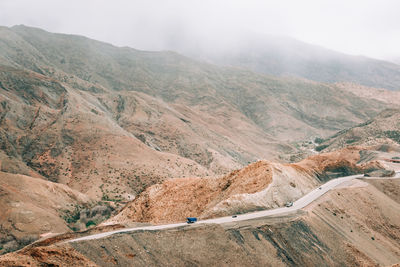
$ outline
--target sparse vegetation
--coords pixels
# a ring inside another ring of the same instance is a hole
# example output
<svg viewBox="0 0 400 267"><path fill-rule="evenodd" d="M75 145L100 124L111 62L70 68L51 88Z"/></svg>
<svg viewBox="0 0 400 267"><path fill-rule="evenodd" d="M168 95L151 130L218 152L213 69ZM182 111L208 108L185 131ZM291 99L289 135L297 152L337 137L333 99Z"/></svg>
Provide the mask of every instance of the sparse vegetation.
<svg viewBox="0 0 400 267"><path fill-rule="evenodd" d="M320 145L315 148L315 150L319 152L323 150L329 146L326 144L323 145Z"/></svg>
<svg viewBox="0 0 400 267"><path fill-rule="evenodd" d="M91 226L95 226L96 224L94 221L90 220L86 223L86 227L89 228Z"/></svg>
<svg viewBox="0 0 400 267"><path fill-rule="evenodd" d="M146 191L149 186L173 177L196 177L220 175L260 158L274 159L279 156L286 161L297 161L304 156L303 151L313 152L314 144L308 140L316 135L325 136L345 127L341 134L350 133L347 128L374 115L387 105L339 89L333 85L285 77L276 78L236 68L225 68L195 61L171 52L144 52L111 46L81 37L51 34L18 26L11 29L3 28L4 32L10 31L7 39L0 36L1 47L11 56L1 57L0 86L7 94L0 103L0 158L2 170L5 174L15 173L27 175L42 176L46 179L28 178L48 182L38 194L42 199L36 200L32 193L27 199L9 198L0 191L0 195L7 200L5 209L11 214L4 225L4 232L21 231L16 228L21 210L8 203L26 203L30 201L43 210L31 210L33 218L50 218L46 227L52 231L82 230L96 225L111 216L114 210L125 204L125 200L143 191L144 205L159 205L163 202L147 202ZM206 179L199 179L203 184L191 192L204 195L204 202L226 200L236 194L253 193L264 189L272 180L267 166L261 171L253 170L245 180L231 179L238 171L215 186L207 186ZM303 193L311 188L297 181L285 184L285 189ZM201 214L202 208L190 195L183 201L177 196L174 203L190 203L191 209ZM30 181L8 186L24 192L30 192L26 187L38 183ZM399 142L400 133L396 130L383 132L386 137ZM317 151L325 150L327 141L316 137ZM339 167L330 169L343 175L354 170ZM182 214L170 214L169 220L181 218L188 209L182 206ZM38 237L18 238L19 245L31 242ZM240 212L265 208L266 207L240 207ZM346 139L342 144L353 144L357 139ZM170 190L164 202L171 205ZM9 251L8 247L0 245L0 252ZM48 206L42 198L54 200ZM188 182L188 190L192 190L195 185ZM62 207L62 212L58 215L55 207ZM374 125L371 120L366 126Z"/></svg>
<svg viewBox="0 0 400 267"><path fill-rule="evenodd" d="M400 131L395 131L391 130L393 131L384 131L385 136L391 139L400 144Z"/></svg>
<svg viewBox="0 0 400 267"><path fill-rule="evenodd" d="M63 217L65 221L69 224L72 224L77 222L80 218L80 214L82 207L78 205L75 205L73 210L68 210L64 211L64 215Z"/></svg>

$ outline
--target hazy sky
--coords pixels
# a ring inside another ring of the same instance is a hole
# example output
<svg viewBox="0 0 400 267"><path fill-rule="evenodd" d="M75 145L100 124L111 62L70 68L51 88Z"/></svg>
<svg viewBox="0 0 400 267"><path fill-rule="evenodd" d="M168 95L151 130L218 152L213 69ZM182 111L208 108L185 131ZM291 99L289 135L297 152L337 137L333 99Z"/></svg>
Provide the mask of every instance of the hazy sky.
<svg viewBox="0 0 400 267"><path fill-rule="evenodd" d="M181 40L181 36L195 40L210 42L220 42L233 41L244 32L287 35L303 41L351 54L360 54L379 58L400 57L400 0L334 0L330 1L318 0L284 0L268 1L244 0L240 1L230 0L173 0L141 0L24 0L0 0L0 25L9 26L20 24L38 27L54 32L75 33L122 46L129 46L140 49L149 50L169 49L172 41Z"/></svg>

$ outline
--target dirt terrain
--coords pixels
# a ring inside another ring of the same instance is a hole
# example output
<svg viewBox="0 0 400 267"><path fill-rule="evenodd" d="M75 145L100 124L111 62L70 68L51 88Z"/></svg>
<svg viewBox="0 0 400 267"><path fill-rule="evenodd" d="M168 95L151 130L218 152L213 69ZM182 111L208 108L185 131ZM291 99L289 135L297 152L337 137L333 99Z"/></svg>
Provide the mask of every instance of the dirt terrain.
<svg viewBox="0 0 400 267"><path fill-rule="evenodd" d="M117 223L144 222L161 223L183 221L187 217L194 217L207 218L271 208L282 206L287 202L300 198L323 182L336 177L360 173L383 168L382 164L371 159L366 162L359 164L363 154L369 152L359 147L353 147L329 153L314 156L295 164L284 164L262 161L254 163L240 170L218 178L189 178L171 179L159 184L150 187L129 204L117 215L109 220L105 224Z"/></svg>
<svg viewBox="0 0 400 267"><path fill-rule="evenodd" d="M315 156L295 164L283 163L294 153L300 152L296 142L301 140L313 147L315 136L324 137L370 119L386 108L399 108L398 102L390 100L391 96L378 98L361 90L353 92L344 85L326 84L293 77L274 77L236 68L220 67L193 60L172 52L149 52L117 47L80 36L56 34L33 28L18 26L12 28L0 27L0 202L4 211L0 216L0 254L15 250L38 239L61 233L89 229L109 218L103 228L112 223L130 225L140 222L153 223L181 221L189 215L204 218L276 207L300 197L323 182L334 177L384 168L389 162L375 163L376 154L362 148L350 148L337 152ZM49 260L59 265L64 254L69 257L68 265L74 257L83 265L93 263L68 246L57 252L58 248L41 247L24 254L25 264L40 264ZM381 115L384 137L383 142L397 143L397 111L389 116ZM385 151L389 158L397 155L398 149ZM127 203L129 204L115 217L108 218ZM308 153L317 153L310 148Z"/></svg>
<svg viewBox="0 0 400 267"><path fill-rule="evenodd" d="M146 52L128 48L121 48L79 36L55 34L23 26L17 26L12 28L0 27L0 135L2 164L3 171L29 175L34 171L49 180L66 184L79 191L94 197L112 200L128 200L148 186L168 178L213 175L219 175L244 166L259 159L277 159L282 155L294 153L297 149L292 142L330 134L369 119L389 105L394 108L397 104L358 96L334 85L292 78L276 78L235 68L225 68L198 62L171 52Z"/></svg>
<svg viewBox="0 0 400 267"><path fill-rule="evenodd" d="M36 240L42 235L69 232L71 231L66 222L62 217L62 211L71 210L77 205L88 205L92 200L87 196L64 185L47 181L43 179L26 176L0 172L0 203L1 207L0 220L0 253L11 251L26 245Z"/></svg>
<svg viewBox="0 0 400 267"><path fill-rule="evenodd" d="M219 263L223 266L243 266L248 265L281 266L391 266L400 262L400 203L392 198L400 195L399 180L363 180L361 178L328 193L302 211L284 216L217 225L193 225L171 230L153 231L141 231L114 235L106 238L73 243L30 248L0 257L1 266L26 266L37 264L61 264L65 266L72 266L74 260L84 266L126 266L130 265L139 266L180 266L195 265L204 266ZM388 189L383 188L386 181L391 184L389 196Z"/></svg>
<svg viewBox="0 0 400 267"><path fill-rule="evenodd" d="M331 151L350 145L362 145L367 146L387 144L389 148L400 144L400 109L387 109L372 119L351 128L339 132L323 141L316 150Z"/></svg>

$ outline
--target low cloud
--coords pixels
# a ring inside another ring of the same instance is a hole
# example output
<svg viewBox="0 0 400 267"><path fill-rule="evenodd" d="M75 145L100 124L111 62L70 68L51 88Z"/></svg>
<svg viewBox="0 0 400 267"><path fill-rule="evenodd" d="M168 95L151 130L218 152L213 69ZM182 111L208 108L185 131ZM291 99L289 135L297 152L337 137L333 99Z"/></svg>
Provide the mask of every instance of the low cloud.
<svg viewBox="0 0 400 267"><path fill-rule="evenodd" d="M305 0L263 1L249 0L245 1L225 0L214 1L208 0L200 1L188 0L182 1L154 0L142 1L71 0L67 1L55 0L1 0L0 5L0 24L7 26L22 24L38 27L55 32L79 34L122 46L128 46L145 50L166 50L173 49L178 45L208 45L223 46L232 45L247 33L287 35L303 41L351 54L361 54L377 58L400 57L400 20L398 14L400 2L395 0L383 0L379 1L361 0L345 1Z"/></svg>

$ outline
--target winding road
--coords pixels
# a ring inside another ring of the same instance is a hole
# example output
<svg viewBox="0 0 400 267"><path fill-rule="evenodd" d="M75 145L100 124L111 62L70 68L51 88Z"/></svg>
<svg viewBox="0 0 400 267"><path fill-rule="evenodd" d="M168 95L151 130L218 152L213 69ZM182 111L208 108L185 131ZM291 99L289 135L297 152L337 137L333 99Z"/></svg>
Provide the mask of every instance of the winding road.
<svg viewBox="0 0 400 267"><path fill-rule="evenodd" d="M238 215L234 218L230 216L216 218L203 220L196 222L196 224L218 224L241 221L277 215L280 215L294 212L303 208L337 186L354 179L363 177L363 175L355 175L338 178L331 180L319 187L315 189L293 203L293 206L266 210ZM132 228L128 228L106 232L82 237L65 241L65 243L68 243L86 240L98 239L106 237L114 234L145 230L149 231L154 230L159 230L175 228L187 225L187 223L176 223L174 224L170 224L138 227ZM391 178L399 178L399 172L396 172L396 176Z"/></svg>

